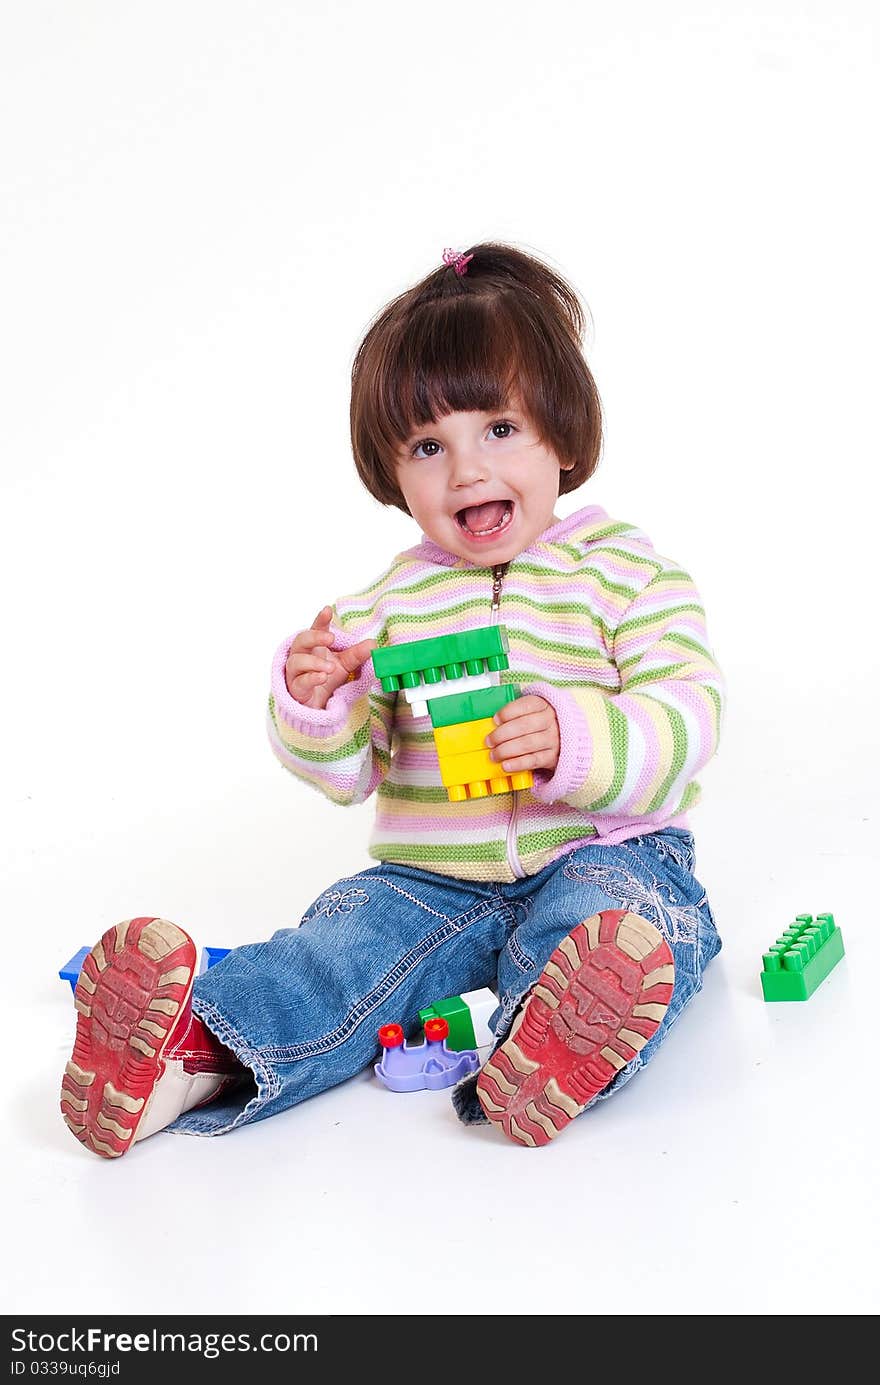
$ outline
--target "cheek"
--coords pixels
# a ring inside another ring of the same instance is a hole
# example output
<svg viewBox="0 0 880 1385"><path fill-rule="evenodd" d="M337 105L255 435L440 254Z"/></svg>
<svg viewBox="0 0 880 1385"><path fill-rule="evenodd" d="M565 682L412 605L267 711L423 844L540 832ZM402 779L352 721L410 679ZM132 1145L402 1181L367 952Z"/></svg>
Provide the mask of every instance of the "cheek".
<svg viewBox="0 0 880 1385"><path fill-rule="evenodd" d="M409 484L405 493L410 508L413 512L432 513L438 509L439 505L440 488L428 478L423 478L417 482Z"/></svg>

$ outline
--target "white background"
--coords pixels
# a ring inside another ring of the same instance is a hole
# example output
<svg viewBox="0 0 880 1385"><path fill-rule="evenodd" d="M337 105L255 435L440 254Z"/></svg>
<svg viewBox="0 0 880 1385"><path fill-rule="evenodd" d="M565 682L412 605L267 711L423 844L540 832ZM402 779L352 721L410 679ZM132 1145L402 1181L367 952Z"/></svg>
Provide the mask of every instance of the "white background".
<svg viewBox="0 0 880 1385"><path fill-rule="evenodd" d="M425 1308L425 1278L457 1288L460 1312L876 1313L877 716L877 6L857 1L741 4L495 0L466 7L175 0L148 4L27 1L0 19L0 468L0 573L4 595L0 802L4 945L6 1311L415 1312ZM159 1136L114 1165L93 1158L68 1135L56 1105L74 1014L58 967L116 920L154 911L213 947L266 938L337 878L364 866L372 805L339 810L286 774L269 752L263 721L272 651L327 601L368 581L419 532L358 487L347 430L351 356L375 312L457 246L506 239L545 258L577 287L593 316L587 348L608 424L601 468L557 513L594 503L641 526L697 579L730 691L725 737L693 817L699 864L726 945L701 995L647 1074L544 1152L523 1152L488 1130L462 1130L444 1093L395 1098L367 1074L286 1115L218 1141ZM806 1006L765 1006L758 982L761 953L796 913L831 911L843 929L848 956Z"/></svg>

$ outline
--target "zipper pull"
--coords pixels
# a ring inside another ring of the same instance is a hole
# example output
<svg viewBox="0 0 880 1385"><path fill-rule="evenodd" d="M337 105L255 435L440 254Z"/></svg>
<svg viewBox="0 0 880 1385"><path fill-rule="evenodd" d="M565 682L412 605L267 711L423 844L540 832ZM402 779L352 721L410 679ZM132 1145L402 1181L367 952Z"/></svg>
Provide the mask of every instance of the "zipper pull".
<svg viewBox="0 0 880 1385"><path fill-rule="evenodd" d="M507 562L502 564L494 565L492 570L493 574L492 604L491 609L493 615L499 611L502 585L510 564Z"/></svg>

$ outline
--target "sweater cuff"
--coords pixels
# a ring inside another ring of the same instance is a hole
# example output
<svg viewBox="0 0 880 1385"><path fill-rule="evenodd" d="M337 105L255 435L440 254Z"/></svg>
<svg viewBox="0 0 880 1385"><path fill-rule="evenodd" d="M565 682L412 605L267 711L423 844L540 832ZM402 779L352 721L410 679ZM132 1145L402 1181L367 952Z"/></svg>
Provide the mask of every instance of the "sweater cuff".
<svg viewBox="0 0 880 1385"><path fill-rule="evenodd" d="M521 693L538 695L546 700L554 709L558 720L560 737L560 755L553 774L546 770L533 770L532 795L544 803L554 803L581 788L588 776L593 760L593 740L589 725L581 710L569 693L552 685L539 683L522 684Z"/></svg>
<svg viewBox="0 0 880 1385"><path fill-rule="evenodd" d="M283 673L295 636L284 641L278 648L272 661L271 690L278 719L295 730L306 735L331 735L341 730L350 719L352 706L378 686L370 658L366 660L357 678L342 685L333 692L325 708L311 708L291 697ZM346 648L356 642L334 627L337 648Z"/></svg>

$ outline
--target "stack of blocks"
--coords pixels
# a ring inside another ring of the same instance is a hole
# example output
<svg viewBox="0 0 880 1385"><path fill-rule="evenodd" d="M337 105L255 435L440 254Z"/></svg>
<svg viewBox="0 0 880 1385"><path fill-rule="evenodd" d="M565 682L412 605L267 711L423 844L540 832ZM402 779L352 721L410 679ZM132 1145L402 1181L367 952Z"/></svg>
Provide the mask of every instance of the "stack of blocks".
<svg viewBox="0 0 880 1385"><path fill-rule="evenodd" d="M506 774L490 758L484 739L493 729L495 712L520 695L512 684L500 684L500 672L509 668L507 632L503 626L491 625L454 635L404 643L373 651L372 660L375 673L385 692L403 692L415 716L430 716L442 779L451 803L531 787L533 781L530 771Z"/></svg>

